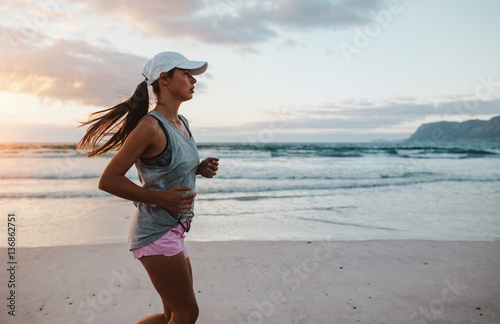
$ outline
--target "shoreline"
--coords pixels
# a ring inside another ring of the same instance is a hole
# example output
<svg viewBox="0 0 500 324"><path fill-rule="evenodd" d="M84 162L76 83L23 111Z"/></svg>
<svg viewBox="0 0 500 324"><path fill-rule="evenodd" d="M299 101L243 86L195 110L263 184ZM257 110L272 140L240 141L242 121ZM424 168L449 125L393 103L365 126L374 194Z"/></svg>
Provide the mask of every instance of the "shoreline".
<svg viewBox="0 0 500 324"><path fill-rule="evenodd" d="M438 323L500 323L500 241L487 241L368 240L364 241L236 241L207 242L186 241L193 268L195 291L200 308L199 323ZM19 247L16 252L17 263L16 317L9 316L5 305L0 314L0 323L131 323L146 315L162 311L161 301L139 261L134 260L125 242L108 244L47 247ZM8 271L1 271L0 281L8 283ZM2 298L8 297L6 283L0 292ZM0 248L2 254L7 255L6 248Z"/></svg>
<svg viewBox="0 0 500 324"><path fill-rule="evenodd" d="M278 242L283 243L287 242L290 243L325 243L325 244L329 243L370 242L425 242L448 243L500 243L500 239L490 240L453 240L445 239L441 240L437 239L414 238L408 239L387 239L383 238L359 239L351 239L353 238L343 239L315 240L293 239L279 239L275 240L263 239L257 239L253 240L247 239L207 240L199 240L191 237L189 241L185 240L186 244L190 245L207 244L229 244L234 242L237 243L256 243L261 242L274 243ZM95 242L87 242L64 245L47 245L27 246L16 244L16 250L35 249L70 248L75 248L88 246L89 247L112 245L122 246L127 251L129 251L127 245L129 244L125 241L105 241L101 243L94 243L98 241L97 239ZM0 253L7 254L7 245L0 245ZM122 236L121 238L126 238L126 236Z"/></svg>

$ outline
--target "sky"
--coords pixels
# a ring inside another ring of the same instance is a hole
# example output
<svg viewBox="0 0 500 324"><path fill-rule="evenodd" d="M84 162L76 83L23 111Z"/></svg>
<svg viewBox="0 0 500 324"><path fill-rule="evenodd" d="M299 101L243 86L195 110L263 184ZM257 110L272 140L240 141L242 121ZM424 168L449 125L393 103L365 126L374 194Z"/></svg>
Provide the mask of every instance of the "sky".
<svg viewBox="0 0 500 324"><path fill-rule="evenodd" d="M377 140L401 140L409 137L423 123L442 121L486 120L500 114L500 2L495 0L404 0L398 1L362 0L141 0L94 0L78 1L48 0L36 1L14 0L0 3L0 142L78 142L85 130L78 123L87 120L90 113L110 107L128 98L143 79L142 68L151 57L162 51L178 51L190 59L208 61L208 72L198 76L194 98L181 105L180 113L187 117L196 142L367 142Z"/></svg>

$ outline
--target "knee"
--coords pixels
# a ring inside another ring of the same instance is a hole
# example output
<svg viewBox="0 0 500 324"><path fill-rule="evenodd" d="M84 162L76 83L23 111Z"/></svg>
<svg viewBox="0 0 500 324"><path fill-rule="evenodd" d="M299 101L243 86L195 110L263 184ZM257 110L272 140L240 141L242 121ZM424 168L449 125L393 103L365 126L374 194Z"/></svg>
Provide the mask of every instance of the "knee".
<svg viewBox="0 0 500 324"><path fill-rule="evenodd" d="M190 324L194 324L198 318L199 314L199 309L197 304L194 304L182 311L177 314L175 323Z"/></svg>
<svg viewBox="0 0 500 324"><path fill-rule="evenodd" d="M197 303L189 308L188 315L187 317L188 321L187 323L192 323L194 324L198 318L199 314L199 309Z"/></svg>

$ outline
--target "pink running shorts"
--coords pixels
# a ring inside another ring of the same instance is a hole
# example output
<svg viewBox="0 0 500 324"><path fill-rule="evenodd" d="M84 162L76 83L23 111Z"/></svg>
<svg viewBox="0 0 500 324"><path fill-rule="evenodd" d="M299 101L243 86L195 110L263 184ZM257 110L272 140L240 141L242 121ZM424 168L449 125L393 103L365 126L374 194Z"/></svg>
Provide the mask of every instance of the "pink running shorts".
<svg viewBox="0 0 500 324"><path fill-rule="evenodd" d="M158 255L173 256L183 251L186 259L188 258L188 254L184 243L185 231L181 224L180 224L168 230L167 230L163 236L151 243L143 247L132 250L133 256L137 259L145 256ZM187 229L187 220L183 224Z"/></svg>

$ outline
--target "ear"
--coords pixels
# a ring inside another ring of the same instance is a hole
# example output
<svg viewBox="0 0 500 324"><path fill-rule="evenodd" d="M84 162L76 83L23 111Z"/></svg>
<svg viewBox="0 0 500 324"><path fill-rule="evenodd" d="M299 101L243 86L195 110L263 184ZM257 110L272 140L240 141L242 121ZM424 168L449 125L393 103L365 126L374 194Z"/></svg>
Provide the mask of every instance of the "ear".
<svg viewBox="0 0 500 324"><path fill-rule="evenodd" d="M167 73L163 72L161 72L160 75L159 82L160 82L164 85L168 85L169 79L167 75Z"/></svg>

